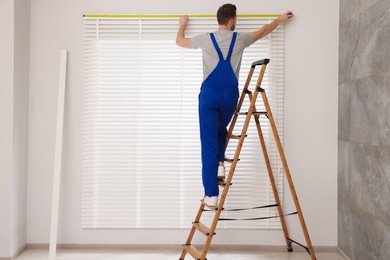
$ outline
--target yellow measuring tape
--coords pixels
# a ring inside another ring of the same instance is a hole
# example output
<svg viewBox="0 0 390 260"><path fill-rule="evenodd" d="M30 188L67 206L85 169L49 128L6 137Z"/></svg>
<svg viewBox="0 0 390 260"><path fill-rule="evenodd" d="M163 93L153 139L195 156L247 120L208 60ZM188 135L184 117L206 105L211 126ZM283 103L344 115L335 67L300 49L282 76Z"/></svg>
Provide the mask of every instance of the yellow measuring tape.
<svg viewBox="0 0 390 260"><path fill-rule="evenodd" d="M136 19L149 18L153 19L172 18L178 18L182 15L176 14L123 14L84 14L83 17L86 18L132 18ZM240 18L276 18L280 16L280 14L238 14L237 17ZM214 18L217 16L214 14L189 14L188 17L191 18Z"/></svg>

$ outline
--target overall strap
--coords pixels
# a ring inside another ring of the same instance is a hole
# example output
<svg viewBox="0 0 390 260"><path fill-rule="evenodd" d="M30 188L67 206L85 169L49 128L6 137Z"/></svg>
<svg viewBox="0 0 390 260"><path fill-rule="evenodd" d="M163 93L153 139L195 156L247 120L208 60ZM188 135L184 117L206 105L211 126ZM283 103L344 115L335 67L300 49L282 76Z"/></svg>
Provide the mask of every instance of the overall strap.
<svg viewBox="0 0 390 260"><path fill-rule="evenodd" d="M214 35L213 33L210 33L210 36L216 50L218 54L220 60L223 60L223 56L221 51L218 45Z"/></svg>
<svg viewBox="0 0 390 260"><path fill-rule="evenodd" d="M237 35L237 34L235 31L233 34L232 40L230 45L228 54L226 60L230 60L233 50Z"/></svg>

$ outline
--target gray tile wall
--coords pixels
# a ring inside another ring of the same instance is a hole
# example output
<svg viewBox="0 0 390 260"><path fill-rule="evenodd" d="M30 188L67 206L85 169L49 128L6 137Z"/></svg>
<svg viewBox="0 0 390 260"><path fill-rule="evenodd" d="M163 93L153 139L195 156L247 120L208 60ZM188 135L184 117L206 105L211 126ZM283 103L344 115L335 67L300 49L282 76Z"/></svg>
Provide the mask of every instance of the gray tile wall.
<svg viewBox="0 0 390 260"><path fill-rule="evenodd" d="M339 127L338 170L338 245L352 260L390 260L390 254L390 0L340 0L340 34L339 57Z"/></svg>

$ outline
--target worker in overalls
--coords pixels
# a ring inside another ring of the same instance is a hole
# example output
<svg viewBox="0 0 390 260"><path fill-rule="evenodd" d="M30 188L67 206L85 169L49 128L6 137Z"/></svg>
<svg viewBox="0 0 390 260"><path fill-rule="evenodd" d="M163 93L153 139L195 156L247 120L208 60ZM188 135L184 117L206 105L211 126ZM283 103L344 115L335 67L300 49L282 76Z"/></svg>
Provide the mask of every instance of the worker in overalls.
<svg viewBox="0 0 390 260"><path fill-rule="evenodd" d="M285 22L293 16L292 12L288 12L282 15L271 23L264 26L253 32L234 32L237 20L236 13L236 6L232 4L224 4L218 9L217 16L219 27L218 31L198 35L192 38L185 38L185 31L188 20L188 16L181 16L176 42L178 46L186 48L201 48L203 57L203 74L204 78L199 96L199 117L202 160L202 179L205 195L202 201L209 206L213 207L217 205L219 192L218 185L218 179L225 177L224 159L225 155L227 127L233 115L236 108L239 95L238 84L238 78L242 56L244 49L253 43L269 34L279 25Z"/></svg>

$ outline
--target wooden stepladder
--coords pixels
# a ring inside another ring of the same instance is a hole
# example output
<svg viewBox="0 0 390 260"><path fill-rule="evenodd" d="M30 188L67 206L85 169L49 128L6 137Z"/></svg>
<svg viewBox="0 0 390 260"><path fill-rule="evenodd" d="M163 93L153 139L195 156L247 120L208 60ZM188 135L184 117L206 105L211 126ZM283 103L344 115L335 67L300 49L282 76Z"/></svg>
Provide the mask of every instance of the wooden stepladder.
<svg viewBox="0 0 390 260"><path fill-rule="evenodd" d="M238 102L237 108L230 125L227 137L227 145L230 139L239 139L233 159L225 159L226 162L230 162L231 166L226 180L220 180L218 185L223 186L223 191L220 197L217 207L209 207L202 202L199 209L189 235L183 249L179 260L183 260L188 252L195 260L205 260L219 220L221 214L224 209L223 207L230 187L235 169L239 160L239 156L244 142L250 121L253 115L255 122L263 153L276 204L263 207L275 206L278 210L278 216L280 219L288 251L292 253L292 242L306 249L310 255L312 260L316 259L309 235L295 189L280 139L265 91L261 85L269 59L265 59L253 63L250 70L244 87ZM295 204L296 212L284 215L281 205L269 158L265 141L262 131L259 118L261 115L265 115L269 120L276 143L285 172L285 176L288 182L291 193ZM284 216L297 214L300 222L307 245L307 247L291 239L289 236ZM200 231L207 238L204 246L201 251L191 243L191 242L196 231ZM215 214L210 228L203 224L200 220L203 212L207 210L212 210ZM254 94L248 88L253 74L257 65L262 65L260 70ZM233 130L238 118L241 114L246 116L244 124L240 135L233 135ZM256 100L260 92L265 106L266 111L256 111ZM246 95L249 97L250 105L247 112L239 112L244 101Z"/></svg>

